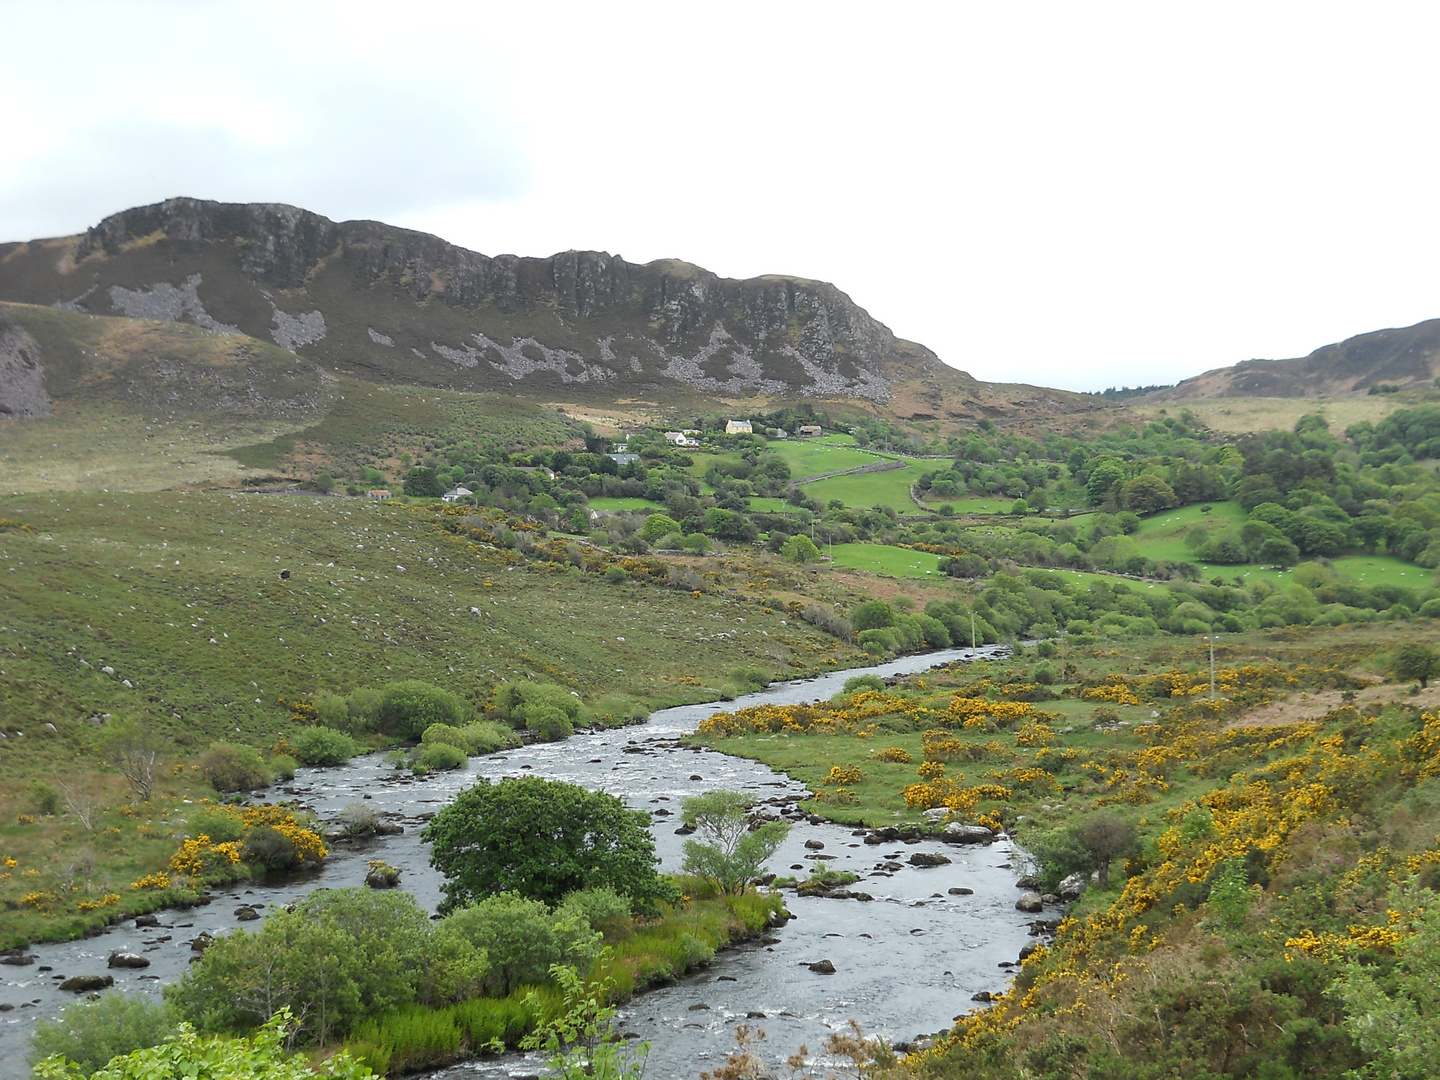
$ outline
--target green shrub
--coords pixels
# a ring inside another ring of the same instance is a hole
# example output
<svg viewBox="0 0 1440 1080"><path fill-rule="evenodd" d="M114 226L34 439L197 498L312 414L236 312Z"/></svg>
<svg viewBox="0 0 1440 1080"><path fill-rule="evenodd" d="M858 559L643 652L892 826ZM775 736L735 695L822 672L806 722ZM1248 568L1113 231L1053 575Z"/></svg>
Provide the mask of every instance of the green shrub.
<svg viewBox="0 0 1440 1080"><path fill-rule="evenodd" d="M198 762L202 775L219 793L246 791L267 786L273 782L273 772L253 748L231 744L216 743L203 753Z"/></svg>
<svg viewBox="0 0 1440 1080"><path fill-rule="evenodd" d="M272 780L278 780L289 781L294 779L298 765L297 759L285 754L276 754L265 763L272 775Z"/></svg>
<svg viewBox="0 0 1440 1080"><path fill-rule="evenodd" d="M858 605L851 614L851 623L856 631L866 631L894 626L895 614L890 605L881 600L867 600Z"/></svg>
<svg viewBox="0 0 1440 1080"><path fill-rule="evenodd" d="M603 576L605 581L610 584L621 584L625 582L628 576L623 568L617 565L611 565L605 571Z"/></svg>
<svg viewBox="0 0 1440 1080"><path fill-rule="evenodd" d="M31 788L31 807L36 813L48 816L57 814L60 807L60 793L53 787L41 781L36 781Z"/></svg>
<svg viewBox="0 0 1440 1080"><path fill-rule="evenodd" d="M173 1032L175 1024L166 1008L147 995L113 991L92 1002L77 1001L66 1006L55 1020L40 1019L31 1038L30 1063L53 1054L60 1054L79 1065L84 1076L88 1076L115 1056L161 1044Z"/></svg>
<svg viewBox="0 0 1440 1080"><path fill-rule="evenodd" d="M463 767L469 758L465 750L447 743L436 742L423 745L417 759L418 763L428 770L447 770Z"/></svg>
<svg viewBox="0 0 1440 1080"><path fill-rule="evenodd" d="M523 727L545 741L556 741L573 734L573 726L580 714L580 699L561 686L548 683L518 682L507 685L499 696L497 704L502 717L516 727Z"/></svg>
<svg viewBox="0 0 1440 1080"><path fill-rule="evenodd" d="M485 978L487 989L494 994L508 994L522 985L539 985L548 982L550 965L563 961L565 954L564 942L556 929L556 919L544 901L527 899L514 892L505 892L490 897L453 912L445 920L446 925L488 956L490 968Z"/></svg>
<svg viewBox="0 0 1440 1080"><path fill-rule="evenodd" d="M300 761L309 766L332 766L342 764L355 756L359 749L355 742L345 733L325 727L319 726L305 729L297 735L291 744Z"/></svg>
<svg viewBox="0 0 1440 1080"><path fill-rule="evenodd" d="M249 864L262 866L268 870L289 870L297 866L298 860L292 841L278 830L268 825L260 825L249 829L245 836L241 857Z"/></svg>
<svg viewBox="0 0 1440 1080"><path fill-rule="evenodd" d="M385 690L381 688L367 687L355 690L345 699L345 703L350 725L346 730L353 734L366 734L379 731L381 723L381 714L385 700Z"/></svg>
<svg viewBox="0 0 1440 1080"><path fill-rule="evenodd" d="M189 833L193 837L208 835L213 843L225 843L242 840L245 834L245 827L238 815L221 810L204 808L190 814L187 823Z"/></svg>
<svg viewBox="0 0 1440 1080"><path fill-rule="evenodd" d="M421 742L426 745L444 743L462 750L468 750L468 743L461 729L444 723L435 723L426 728L421 738Z"/></svg>
<svg viewBox="0 0 1440 1080"><path fill-rule="evenodd" d="M386 685L378 713L379 727L384 732L400 739L418 739L429 725L439 723L460 727L466 722L468 710L460 697L452 692L419 680L403 680Z"/></svg>
<svg viewBox="0 0 1440 1080"><path fill-rule="evenodd" d="M770 674L762 669L751 667L738 667L730 671L729 678L746 692L756 691L769 686L772 680Z"/></svg>
<svg viewBox="0 0 1440 1080"><path fill-rule="evenodd" d="M854 676L846 680L843 686L843 694L851 695L865 691L883 692L886 688L882 677L872 674Z"/></svg>
<svg viewBox="0 0 1440 1080"><path fill-rule="evenodd" d="M631 917L632 907L630 900L609 886L598 886L575 891L566 896L556 910L557 916L578 918L592 928L599 931L608 939L624 935L631 929L632 923Z"/></svg>
<svg viewBox="0 0 1440 1080"><path fill-rule="evenodd" d="M526 729L534 734L542 741L550 742L563 740L573 734L573 726L570 719L563 711L548 704L540 703L529 708L526 713Z"/></svg>
<svg viewBox="0 0 1440 1080"><path fill-rule="evenodd" d="M518 734L503 724L484 719L467 725L460 731L465 738L467 751L472 754L487 754L506 749L512 749L521 745L522 741Z"/></svg>

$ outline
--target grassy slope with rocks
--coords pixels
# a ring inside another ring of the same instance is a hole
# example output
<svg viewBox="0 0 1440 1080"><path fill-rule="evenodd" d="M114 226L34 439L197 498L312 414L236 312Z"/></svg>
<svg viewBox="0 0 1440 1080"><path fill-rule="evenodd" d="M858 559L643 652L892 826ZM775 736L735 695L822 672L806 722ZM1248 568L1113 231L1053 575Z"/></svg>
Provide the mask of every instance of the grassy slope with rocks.
<svg viewBox="0 0 1440 1080"><path fill-rule="evenodd" d="M210 790L183 767L218 739L268 749L297 730L291 704L324 689L339 694L413 677L453 689L479 714L508 681L533 679L573 689L599 715L720 697L740 668L796 676L861 660L864 654L725 584L731 578L764 583L768 574L735 556L694 560L699 590L666 588L646 560L617 561L593 551L590 572L485 546L439 527L445 519L430 510L350 499L253 494L171 493L24 495L0 501L0 733L5 856L18 859L16 874L0 880L6 937L68 936L131 905L130 882L162 867L184 830L174 806ZM131 816L121 779L105 765L101 747L114 724L138 720L163 740L161 801ZM36 785L86 787L96 793L90 828L62 800L51 818L37 805ZM49 925L37 924L20 896L78 884ZM77 905L117 893L126 901L75 920Z"/></svg>

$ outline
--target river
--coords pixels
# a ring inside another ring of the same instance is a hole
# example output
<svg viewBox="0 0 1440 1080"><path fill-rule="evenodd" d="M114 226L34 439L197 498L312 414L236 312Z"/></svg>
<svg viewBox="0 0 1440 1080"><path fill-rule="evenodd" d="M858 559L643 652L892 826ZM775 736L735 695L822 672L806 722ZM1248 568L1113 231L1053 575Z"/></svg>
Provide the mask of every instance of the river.
<svg viewBox="0 0 1440 1080"><path fill-rule="evenodd" d="M619 1012L619 1027L652 1043L647 1076L680 1078L723 1064L739 1022L766 1029L765 1056L777 1064L803 1043L816 1050L828 1032L857 1019L867 1032L898 1041L947 1028L976 992L1002 990L1019 950L1028 940L1029 917L1014 909L1021 854L1003 839L987 847L953 847L930 841L867 846L847 827L799 822L768 867L783 874L807 871L818 862L858 874L874 902L786 896L793 920L765 940L722 952L704 971L635 998ZM662 870L678 870L683 840L674 833L684 797L715 788L747 790L762 799L806 792L803 786L755 762L677 744L718 706L707 704L658 711L643 724L471 759L465 769L416 778L372 754L336 768L300 770L294 782L266 793L271 800L297 799L326 822L359 799L404 827L402 835L358 843L335 843L322 871L217 889L209 906L160 913L160 928L138 928L129 920L90 940L33 946L34 966L0 968L0 1040L0 1062L21 1061L37 1016L54 1016L74 996L57 990L62 977L110 973L123 991L154 993L183 972L193 955L188 942L203 930L215 935L234 929L241 904L265 909L288 903L316 888L360 885L372 858L383 858L403 871L401 886L432 912L440 900L440 880L418 835L426 819L476 780L531 773L608 791L652 815ZM941 651L773 686L722 707L809 702L831 696L856 674L900 675L955 661L1003 655L1003 647ZM433 1075L450 1080L480 1076L531 1076L541 1070L538 1061L519 1054L454 1066ZM106 970L106 957L117 947L140 952L152 961L148 970ZM952 864L920 870L904 862L915 851L944 853ZM835 975L814 974L805 965L825 958L835 964ZM972 895L950 895L951 886L972 889Z"/></svg>

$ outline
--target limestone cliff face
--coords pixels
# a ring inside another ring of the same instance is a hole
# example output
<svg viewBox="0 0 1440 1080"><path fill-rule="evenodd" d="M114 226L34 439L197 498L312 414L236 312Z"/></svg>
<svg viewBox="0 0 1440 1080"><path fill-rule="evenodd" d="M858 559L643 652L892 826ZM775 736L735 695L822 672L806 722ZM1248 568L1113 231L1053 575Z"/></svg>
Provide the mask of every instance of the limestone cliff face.
<svg viewBox="0 0 1440 1080"><path fill-rule="evenodd" d="M282 204L227 204L183 198L117 213L102 221L53 260L43 243L0 248L0 297L96 313L184 319L216 330L238 329L330 365L468 389L598 389L642 395L684 388L706 394L861 398L885 404L897 378L967 376L944 367L927 349L901 340L831 284L787 277L728 280L691 264L667 260L641 265L598 251L568 251L545 258L481 255L433 236L369 221L338 222Z"/></svg>
<svg viewBox="0 0 1440 1080"><path fill-rule="evenodd" d="M51 399L44 386L44 371L39 349L29 335L4 312L0 312L0 420L32 417L48 415L51 410Z"/></svg>

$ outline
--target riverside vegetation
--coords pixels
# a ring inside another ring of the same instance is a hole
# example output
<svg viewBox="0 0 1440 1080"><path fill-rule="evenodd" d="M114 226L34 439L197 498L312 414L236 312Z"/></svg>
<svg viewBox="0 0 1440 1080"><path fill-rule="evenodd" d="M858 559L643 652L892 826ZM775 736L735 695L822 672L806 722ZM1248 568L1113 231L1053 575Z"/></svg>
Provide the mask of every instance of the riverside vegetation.
<svg viewBox="0 0 1440 1080"><path fill-rule="evenodd" d="M105 1064L112 1055L161 1043L182 1023L202 1034L249 1037L281 1014L284 1047L329 1052L342 1044L351 1058L380 1072L402 1073L521 1045L548 1048L556 1059L579 1065L621 1061L608 1030L609 1004L710 961L718 947L755 934L784 916L778 895L745 888L760 867L754 859L721 887L708 872L727 857L718 846L695 840L686 862L705 869L705 877L659 877L646 815L626 810L618 798L563 783L524 777L476 785L439 813L427 829L434 864L446 874L444 917L432 921L409 894L364 888L318 890L290 909L275 911L254 934L240 930L210 944L190 971L166 989L164 1006L110 995L94 1005L76 1003L57 1021L40 1023L35 1040L36 1058L64 1055L85 1075ZM744 823L748 800L732 793L714 793L698 811L709 820Z"/></svg>
<svg viewBox="0 0 1440 1080"><path fill-rule="evenodd" d="M1428 689L1384 680L1398 667L1408 680L1435 671L1436 653L1424 643L1406 651L1370 627L1323 633L1292 629L1236 635L1217 647L1214 699L1204 650L1186 642L1157 640L1071 651L1060 679L1036 678L1051 662L1048 646L1002 662L956 666L886 686L863 682L828 703L720 712L700 725L696 740L785 770L810 785L816 812L874 827L919 820L922 812L1008 832L1034 856L1035 888L1081 895L1047 942L1024 959L1012 990L965 1016L933 1049L867 1068L874 1076L1020 1078L1418 1077L1432 1076L1437 1029L1433 960L1440 915L1440 703Z"/></svg>

